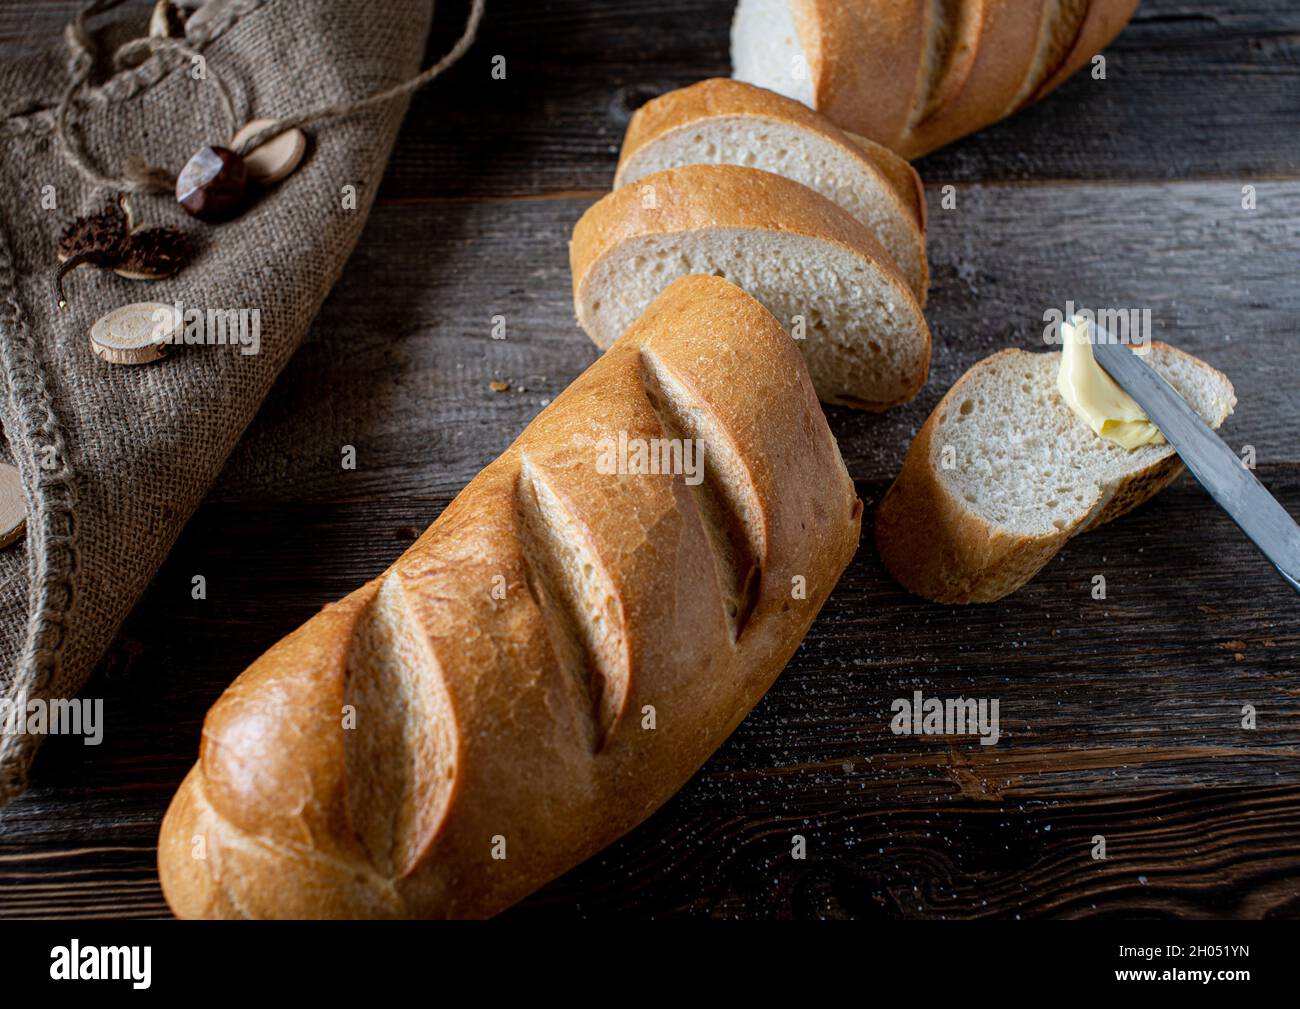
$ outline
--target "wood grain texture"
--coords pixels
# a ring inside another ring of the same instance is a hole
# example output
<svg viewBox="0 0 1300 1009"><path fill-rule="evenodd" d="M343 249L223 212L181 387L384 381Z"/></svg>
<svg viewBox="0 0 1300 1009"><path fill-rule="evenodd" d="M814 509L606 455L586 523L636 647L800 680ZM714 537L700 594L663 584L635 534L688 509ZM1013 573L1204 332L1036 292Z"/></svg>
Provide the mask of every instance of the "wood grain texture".
<svg viewBox="0 0 1300 1009"><path fill-rule="evenodd" d="M1295 597L1188 478L1144 508L1072 543L1027 587L996 606L948 608L907 597L887 576L867 541L795 659L763 702L682 793L631 835L509 913L513 916L915 917L1300 917L1300 631ZM609 183L625 118L643 97L725 70L729 0L493 2L478 56L416 100L365 235L321 318L85 692L104 699L108 727L101 747L54 737L38 757L30 793L0 814L0 917L166 915L153 863L157 828L168 799L195 755L202 714L241 668L319 608L382 570L596 353L573 322L565 246L573 222ZM1223 432L1233 447L1255 446L1261 478L1293 514L1300 514L1300 365L1295 357L1300 245L1300 156L1295 73L1299 20L1288 3L1149 0L1110 51L1109 81L1073 80L1040 106L927 158L935 358L930 382L914 404L878 417L834 409L828 415L871 518L916 429L950 383L976 360L1003 346L1039 347L1044 309L1077 304L1152 308L1155 335L1203 357L1233 379L1241 402ZM1004 736L998 745L889 732L891 699L924 695L998 698ZM74 3L33 6L0 1L0 53L55 34ZM491 82L485 67L493 52L507 55L508 81ZM437 15L444 41L462 12L448 0ZM1257 210L1241 210L1241 185L1257 185ZM192 575L207 577L208 599L191 599ZM808 858L791 859L792 835L807 838ZM505 316L507 339L491 340L492 315ZM357 448L357 469L341 469L342 446ZM956 209L941 208L943 184L956 185ZM1107 599L1091 598L1093 575L1106 576ZM1092 859L1093 836L1106 837L1107 860ZM1244 704L1256 708L1257 729L1241 728Z"/></svg>

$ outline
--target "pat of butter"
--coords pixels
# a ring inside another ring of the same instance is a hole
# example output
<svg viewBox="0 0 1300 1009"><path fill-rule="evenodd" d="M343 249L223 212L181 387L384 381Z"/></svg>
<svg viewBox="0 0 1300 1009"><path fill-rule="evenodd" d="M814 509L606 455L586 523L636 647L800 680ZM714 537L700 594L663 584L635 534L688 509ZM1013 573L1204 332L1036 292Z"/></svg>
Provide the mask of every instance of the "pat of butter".
<svg viewBox="0 0 1300 1009"><path fill-rule="evenodd" d="M1130 451L1144 445L1165 443L1164 437L1135 401L1117 385L1096 362L1088 335L1087 322L1081 319L1077 325L1062 322L1062 354L1057 384L1059 392L1072 411L1097 434Z"/></svg>

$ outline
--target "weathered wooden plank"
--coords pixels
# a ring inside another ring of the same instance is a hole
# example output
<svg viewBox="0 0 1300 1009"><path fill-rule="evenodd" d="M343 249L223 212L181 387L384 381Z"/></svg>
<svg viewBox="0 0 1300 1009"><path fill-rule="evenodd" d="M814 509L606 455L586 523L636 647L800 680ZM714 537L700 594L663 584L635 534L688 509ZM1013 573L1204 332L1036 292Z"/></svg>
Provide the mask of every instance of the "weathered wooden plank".
<svg viewBox="0 0 1300 1009"><path fill-rule="evenodd" d="M860 792L857 805L827 802L819 809L801 809L785 801L724 804L710 790L706 772L640 829L508 913L506 917L649 916L892 918L1086 917L1294 917L1300 913L1300 868L1292 842L1300 826L1300 796L1293 788L1207 789L1194 793L1144 795L1118 799L1091 798L1066 805L1050 802L991 804L966 801L891 803L878 790ZM17 869L0 862L0 914L9 917L147 917L167 914L156 880L151 848L115 853L44 846ZM789 857L794 834L807 838L807 859ZM1097 834L1106 838L1106 860L1091 858ZM100 874L79 868L113 854Z"/></svg>
<svg viewBox="0 0 1300 1009"><path fill-rule="evenodd" d="M1126 800L1089 799L1063 808L1053 803L973 804L962 801L848 805L829 802L818 812L791 809L785 802L726 807L711 794L698 796L689 812L680 810L703 779L696 780L669 817L669 810L512 912L516 915L690 915L722 917L934 918L1139 916L1242 917L1294 916L1300 909L1300 871L1289 849L1299 822L1295 789L1206 790L1195 795L1152 795ZM791 837L805 836L809 854L801 862L791 858ZM1096 861L1090 855L1098 833L1107 839L1107 859Z"/></svg>

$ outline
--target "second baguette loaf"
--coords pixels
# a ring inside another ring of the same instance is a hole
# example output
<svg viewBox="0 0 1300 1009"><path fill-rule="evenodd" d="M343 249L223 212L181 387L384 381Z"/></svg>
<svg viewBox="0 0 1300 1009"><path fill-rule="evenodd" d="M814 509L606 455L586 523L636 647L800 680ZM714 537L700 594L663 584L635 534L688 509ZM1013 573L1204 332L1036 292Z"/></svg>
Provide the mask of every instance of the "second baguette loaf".
<svg viewBox="0 0 1300 1009"><path fill-rule="evenodd" d="M501 910L608 844L649 815L687 780L757 702L795 650L857 547L861 508L798 351L777 321L754 300L724 280L696 276L675 282L630 330L533 421L508 450L479 474L392 568L280 641L235 681L206 717L200 756L169 809L160 838L160 874L169 905L184 917L481 917ZM675 464L656 445L702 445L701 467Z"/></svg>
<svg viewBox="0 0 1300 1009"><path fill-rule="evenodd" d="M862 134L912 160L1040 100L1088 62L1121 31L1138 6L1138 0L739 0L732 26L732 58L735 78L791 97L824 114L843 129Z"/></svg>

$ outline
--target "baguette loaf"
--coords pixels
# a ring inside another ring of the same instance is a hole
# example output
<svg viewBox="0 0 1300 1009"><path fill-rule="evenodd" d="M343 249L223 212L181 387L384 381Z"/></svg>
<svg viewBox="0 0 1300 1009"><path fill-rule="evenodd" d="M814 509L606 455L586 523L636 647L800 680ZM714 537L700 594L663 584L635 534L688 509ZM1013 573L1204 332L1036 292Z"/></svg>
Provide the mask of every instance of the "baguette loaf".
<svg viewBox="0 0 1300 1009"><path fill-rule="evenodd" d="M167 813L158 850L162 883L171 908L184 917L482 917L499 911L610 843L671 797L739 723L787 663L857 547L861 508L797 351L779 323L755 301L722 279L692 276L675 282L619 341L534 420L507 451L480 473L388 572L322 612L268 651L235 681L206 717L200 755ZM702 481L644 466L663 439L702 444ZM651 447L649 457L628 453L623 465L601 465L615 445Z"/></svg>
<svg viewBox="0 0 1300 1009"><path fill-rule="evenodd" d="M911 399L923 385L929 366L930 334L917 301L893 261L868 229L840 206L799 183L765 171L732 165L696 164L654 173L611 193L591 207L577 223L570 246L575 312L581 326L601 348L610 346L668 283L680 276L695 273L720 275L742 287L768 308L799 339L815 389L824 401L877 411Z"/></svg>
<svg viewBox="0 0 1300 1009"><path fill-rule="evenodd" d="M1183 463L1168 444L1151 444L1130 451L1098 436L1063 400L1055 387L1060 354L1005 350L976 364L953 386L930 415L909 450L901 472L881 502L876 517L876 544L883 562L898 581L911 592L944 603L990 602L1002 598L1030 580L1072 537L1126 513L1154 496L1182 472ZM1211 426L1218 428L1237 401L1227 377L1192 356L1156 341L1147 360Z"/></svg>
<svg viewBox="0 0 1300 1009"><path fill-rule="evenodd" d="M615 180L616 188L663 169L699 163L739 164L771 172L799 182L837 203L866 226L889 253L923 308L929 276L925 253L925 199L920 180L908 162L882 146L838 129L828 120L793 99L730 79L710 79L660 96L637 109L626 132Z"/></svg>
<svg viewBox="0 0 1300 1009"><path fill-rule="evenodd" d="M1117 36L1138 6L1136 0L773 0L739 0L732 28L733 77L782 93L822 112L843 129L860 133L911 160L1000 119L1044 97Z"/></svg>

